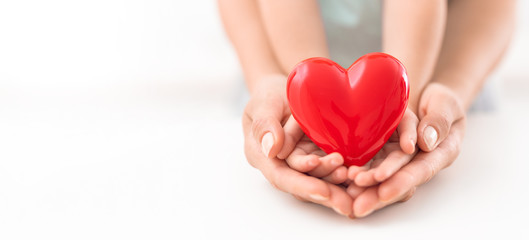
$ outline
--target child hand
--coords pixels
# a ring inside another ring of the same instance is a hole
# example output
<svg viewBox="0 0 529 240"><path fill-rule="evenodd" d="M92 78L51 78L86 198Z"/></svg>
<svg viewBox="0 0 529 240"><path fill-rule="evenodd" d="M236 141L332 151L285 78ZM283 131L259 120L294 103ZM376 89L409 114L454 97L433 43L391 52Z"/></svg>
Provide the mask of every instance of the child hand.
<svg viewBox="0 0 529 240"><path fill-rule="evenodd" d="M416 153L415 147L416 143L417 135L416 131L418 123L418 120L415 114L409 109L407 109L397 129L383 147L370 162L363 166L351 166L348 171L348 178L354 182L357 187L365 187L374 185L384 181L390 177L409 162Z"/></svg>
<svg viewBox="0 0 529 240"><path fill-rule="evenodd" d="M328 155L315 144L305 135L296 145L293 151L286 159L287 164L293 169L302 172L314 177L320 178L330 183L337 184L344 183L347 179L347 168L343 166L344 158L338 153L332 153Z"/></svg>
<svg viewBox="0 0 529 240"><path fill-rule="evenodd" d="M249 164L260 170L265 177L272 185L280 190L291 194L298 198L326 206L333 209L340 214L348 216L352 213L352 207L353 199L347 194L343 188L314 177L303 174L290 168L284 160L279 159L276 155L285 157L290 154L303 135L301 130L293 120L287 121L290 114L285 94L285 76L273 76L261 82L265 85L259 86L260 91L253 94L245 109L242 121L243 125L245 154Z"/></svg>
<svg viewBox="0 0 529 240"><path fill-rule="evenodd" d="M449 88L437 83L430 83L423 92L419 104L419 113L420 121L417 128L418 136L418 144L422 152L411 154L402 154L405 150L400 150L394 145L395 138L391 139L377 155L370 165L359 169L349 169L349 177L353 179L354 186L368 187L358 194L348 188L347 192L356 200L353 207L356 216L360 217L368 215L373 211L398 201L405 201L412 196L417 186L429 181L438 172L452 163L458 156L465 128L465 116L464 111L456 96ZM388 175L381 178L378 174L383 165L393 165L392 171L387 171ZM425 130L428 126L433 127L438 136L436 137L428 136L430 130ZM386 161L399 162L391 159L392 155L405 165L385 163ZM402 138L399 124L398 135ZM400 148L405 149L402 145L403 141L400 141ZM391 153L384 157L388 149ZM404 118L404 122L410 121Z"/></svg>
<svg viewBox="0 0 529 240"><path fill-rule="evenodd" d="M423 92L419 104L419 113L420 123L411 110L407 110L396 132L385 145L372 161L363 167L351 167L347 176L359 186L371 186L384 181L409 162L414 155L411 148L416 142L422 151L429 152L433 151L447 136L453 123L464 117L464 111L456 95L448 88L443 85L436 83L430 83ZM396 142L400 143L400 149Z"/></svg>

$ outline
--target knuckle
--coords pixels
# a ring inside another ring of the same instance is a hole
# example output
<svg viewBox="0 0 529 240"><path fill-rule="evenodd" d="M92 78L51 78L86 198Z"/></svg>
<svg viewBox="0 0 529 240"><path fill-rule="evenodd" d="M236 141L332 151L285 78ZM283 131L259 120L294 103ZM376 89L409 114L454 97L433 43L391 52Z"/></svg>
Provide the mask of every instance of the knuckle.
<svg viewBox="0 0 529 240"><path fill-rule="evenodd" d="M451 123L449 119L449 115L448 112L444 111L443 111L439 113L439 114L437 123L439 128L438 130L440 131L444 131L445 134L447 134L449 129L451 125Z"/></svg>
<svg viewBox="0 0 529 240"><path fill-rule="evenodd" d="M438 169L434 163L430 161L426 160L422 160L421 163L423 165L423 169L425 169L426 173L424 180L422 183L426 183L430 181L435 175L437 173L437 169Z"/></svg>
<svg viewBox="0 0 529 240"><path fill-rule="evenodd" d="M413 196L416 190L416 187L413 187L404 197L401 201L401 202L405 202L411 199Z"/></svg>
<svg viewBox="0 0 529 240"><path fill-rule="evenodd" d="M455 141L447 141L445 151L446 149L446 159L444 168L451 166L454 161L455 161L461 150L461 147L459 143Z"/></svg>
<svg viewBox="0 0 529 240"><path fill-rule="evenodd" d="M273 119L269 118L263 118L255 119L252 123L252 131L256 136L254 137L260 137L256 135L261 135L265 129L267 129L274 123Z"/></svg>
<svg viewBox="0 0 529 240"><path fill-rule="evenodd" d="M415 174L406 169L403 169L399 171L401 175L405 177L410 183L415 183L416 181L416 179Z"/></svg>

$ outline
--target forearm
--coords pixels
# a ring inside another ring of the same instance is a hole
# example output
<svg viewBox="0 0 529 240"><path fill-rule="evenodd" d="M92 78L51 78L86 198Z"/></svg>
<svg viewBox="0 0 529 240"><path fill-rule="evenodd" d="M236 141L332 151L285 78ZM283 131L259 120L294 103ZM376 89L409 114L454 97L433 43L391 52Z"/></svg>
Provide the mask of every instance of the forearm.
<svg viewBox="0 0 529 240"><path fill-rule="evenodd" d="M319 6L317 0L259 0L260 11L269 41L272 47L280 65L284 72L288 74L297 63L305 59L312 57L325 57L329 58L328 48L326 42L324 27L321 19Z"/></svg>
<svg viewBox="0 0 529 240"><path fill-rule="evenodd" d="M264 76L280 74L284 74L277 61L270 45L261 19L257 2L248 0L219 0L218 3L220 13L226 32L234 47L238 56L250 94L259 89L258 84Z"/></svg>
<svg viewBox="0 0 529 240"><path fill-rule="evenodd" d="M409 108L416 113L420 96L425 85L431 80L442 43L446 18L446 0L431 0L426 1L408 0L384 0L383 17L383 51L396 57L403 63L407 70L410 86L410 91Z"/></svg>
<svg viewBox="0 0 529 240"><path fill-rule="evenodd" d="M250 93L256 92L264 82L278 77L269 78L270 75L281 75L285 76L284 82L278 83L284 87L286 84L286 76L294 65L305 58L320 56L328 58L328 54L323 26L319 14L319 9L316 1L296 0L283 1L275 0L264 1L260 2L256 0L218 0L219 8L226 31L238 55Z"/></svg>
<svg viewBox="0 0 529 240"><path fill-rule="evenodd" d="M441 83L452 89L459 98L464 108L468 109L479 92L483 83L488 75L498 63L508 44L514 28L515 0L500 1L496 0L466 0L464 1L454 1L449 5L447 27L446 33L441 52L433 78L433 81Z"/></svg>

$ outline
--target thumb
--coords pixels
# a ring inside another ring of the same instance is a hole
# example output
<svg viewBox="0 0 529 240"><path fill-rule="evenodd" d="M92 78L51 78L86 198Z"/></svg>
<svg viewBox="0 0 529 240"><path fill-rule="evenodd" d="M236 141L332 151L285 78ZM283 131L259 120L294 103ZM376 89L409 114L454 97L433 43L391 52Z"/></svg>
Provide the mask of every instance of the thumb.
<svg viewBox="0 0 529 240"><path fill-rule="evenodd" d="M432 151L448 136L452 124L462 118L464 114L460 104L455 97L445 95L440 97L429 99L428 103L420 108L421 108L422 115L418 127L418 139L417 143L421 150L428 152Z"/></svg>
<svg viewBox="0 0 529 240"><path fill-rule="evenodd" d="M302 130L297 122L292 115L291 115L284 126L285 138L284 143L280 151L277 155L277 157L281 159L285 159L288 157L304 134L303 130Z"/></svg>
<svg viewBox="0 0 529 240"><path fill-rule="evenodd" d="M272 158L276 156L280 151L284 141L284 132L279 120L277 117L269 116L259 116L254 118L252 124L252 133L254 138L261 146L262 153L268 158Z"/></svg>

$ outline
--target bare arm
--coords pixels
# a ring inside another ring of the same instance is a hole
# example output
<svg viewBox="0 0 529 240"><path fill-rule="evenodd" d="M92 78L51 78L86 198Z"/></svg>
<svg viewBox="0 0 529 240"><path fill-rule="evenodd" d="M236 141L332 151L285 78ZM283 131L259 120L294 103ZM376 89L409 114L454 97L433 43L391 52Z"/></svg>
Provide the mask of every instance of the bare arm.
<svg viewBox="0 0 529 240"><path fill-rule="evenodd" d="M446 0L431 0L426 1L406 0L385 0L383 10L383 51L392 55L399 59L407 68L410 84L410 98L409 105L412 111L416 112L420 95L424 87L431 79L441 46L443 37L446 18Z"/></svg>
<svg viewBox="0 0 529 240"><path fill-rule="evenodd" d="M280 64L284 72L288 74L297 63L307 58L314 57L329 57L325 36L325 32L321 18L318 4L316 0L290 0L286 1L282 0L260 0L259 5L261 10L261 14L268 37Z"/></svg>
<svg viewBox="0 0 529 240"><path fill-rule="evenodd" d="M461 101L464 108L468 110L487 76L497 64L505 51L509 42L514 28L515 0L466 0L464 1L452 1L449 6L447 28L441 54L433 77L433 81L441 83L452 89Z"/></svg>
<svg viewBox="0 0 529 240"><path fill-rule="evenodd" d="M327 57L328 54L323 27L319 13L317 1L295 0L284 1L276 0L261 1L253 0L219 0L219 8L227 33L235 48L245 75L246 81L252 94L258 84L269 75L287 75L296 63L306 58L318 56Z"/></svg>
<svg viewBox="0 0 529 240"><path fill-rule="evenodd" d="M264 76L268 75L281 74L282 71L277 63L276 59L269 42L263 24L256 1L242 0L219 0L218 3L220 12L227 34L235 48L241 64L249 90L252 94L256 87L257 82Z"/></svg>
<svg viewBox="0 0 529 240"><path fill-rule="evenodd" d="M301 199L305 199L332 208L342 215L350 215L352 210L352 199L342 188L314 177L308 176L293 169L285 161L278 158L284 158L290 154L303 133L290 115L286 97L286 75L296 63L308 57L327 56L324 32L319 15L318 7L315 0L291 0L287 1L273 0L259 2L258 0L219 0L219 9L227 32L235 48L242 66L251 96L243 115L243 130L245 138L245 154L249 163L260 170L272 185ZM325 166L319 158L312 167ZM334 162L334 157L328 157L325 162Z"/></svg>

